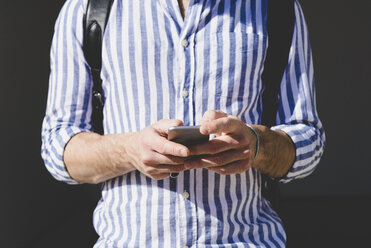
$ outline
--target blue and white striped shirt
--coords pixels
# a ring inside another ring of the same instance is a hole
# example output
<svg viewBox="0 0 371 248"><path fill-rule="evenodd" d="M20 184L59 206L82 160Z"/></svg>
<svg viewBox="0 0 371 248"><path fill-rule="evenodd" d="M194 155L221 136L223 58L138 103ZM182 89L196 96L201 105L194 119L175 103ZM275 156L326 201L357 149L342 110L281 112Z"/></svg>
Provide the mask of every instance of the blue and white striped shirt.
<svg viewBox="0 0 371 248"><path fill-rule="evenodd" d="M116 0L113 4L103 42L102 74L105 106L104 111L104 131L108 134L138 131L162 118L181 119L185 125L197 125L207 109L220 110L239 117L246 123L260 124L262 108L261 97L263 86L261 75L268 42L265 22L268 0L191 0L184 21L181 15L177 0ZM205 169L195 169L183 172L175 179L153 180L136 171L107 181L103 184L102 195L94 213L94 226L100 237L94 247L285 247L286 236L281 221L268 202L261 194L261 175L255 168L237 175L220 175ZM92 78L82 50L83 38L83 21L87 0L67 0L57 20L51 51L51 70L48 103L42 130L42 154L46 167L56 179L72 184L77 183L69 175L63 162L63 153L65 145L72 136L80 132L91 132L91 98ZM296 22L287 66L283 76L279 98L280 102L275 129L284 130L292 139L296 147L296 160L289 172L281 181L286 182L309 175L314 170L322 155L325 138L324 132L316 111L312 59L307 30L300 4L295 2Z"/></svg>

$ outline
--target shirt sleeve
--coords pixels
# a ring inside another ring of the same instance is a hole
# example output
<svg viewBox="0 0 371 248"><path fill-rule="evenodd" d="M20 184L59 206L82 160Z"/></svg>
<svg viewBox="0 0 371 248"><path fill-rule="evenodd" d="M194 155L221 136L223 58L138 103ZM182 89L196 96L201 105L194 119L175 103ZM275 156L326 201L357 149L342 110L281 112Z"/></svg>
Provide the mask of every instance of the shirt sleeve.
<svg viewBox="0 0 371 248"><path fill-rule="evenodd" d="M85 0L68 0L62 8L55 25L54 35L51 48L50 65L50 73L47 106L46 111L42 126L42 141L41 154L46 167L53 177L69 184L75 184L79 183L72 179L67 170L63 161L63 157L64 149L71 137L80 132L90 132L92 128L91 123L91 99L92 81L89 67L84 57L82 48L83 40L83 21L85 9Z"/></svg>
<svg viewBox="0 0 371 248"><path fill-rule="evenodd" d="M281 85L279 97L280 101L277 117L277 125L271 128L274 130L282 130L290 136L296 147L296 161L288 172L280 181L285 183L295 179L302 178L312 173L318 164L323 153L325 141L325 133L316 110L314 81L312 57L308 33L302 10L298 2L295 0L295 24L291 48L290 51L288 64L285 70Z"/></svg>

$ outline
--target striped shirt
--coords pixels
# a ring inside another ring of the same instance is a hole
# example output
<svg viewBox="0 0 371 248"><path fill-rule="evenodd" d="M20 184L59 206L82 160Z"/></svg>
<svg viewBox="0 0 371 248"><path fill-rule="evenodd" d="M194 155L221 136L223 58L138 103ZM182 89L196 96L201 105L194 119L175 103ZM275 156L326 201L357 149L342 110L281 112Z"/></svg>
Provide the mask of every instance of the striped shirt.
<svg viewBox="0 0 371 248"><path fill-rule="evenodd" d="M265 22L268 0L191 0L184 21L181 15L177 0L116 0L113 4L103 41L102 62L102 73L104 96L104 129L106 134L134 132L165 118L183 120L185 125L197 125L206 110L220 110L239 117L246 123L257 124L261 123L263 83L261 77L268 42ZM232 175L220 175L205 169L195 169L182 172L176 179L153 180L137 171L106 181L102 188L102 197L94 212L94 226L100 237L95 247L244 247L285 247L286 236L280 219L271 207L270 203L261 195L261 174L253 168L244 173ZM91 100L92 78L82 50L83 38L83 20L86 9L87 0L67 0L57 20L51 50L51 69L47 108L42 129L42 154L46 167L55 178L70 184L76 184L67 171L63 162L64 147L71 137L80 132L91 132ZM307 28L300 5L295 2L295 25L288 63L283 76L279 97L280 101L276 125L272 129L285 131L292 139L296 147L296 160L289 172L281 181L286 182L309 175L314 170L322 155L325 138L324 132L316 111L312 60Z"/></svg>

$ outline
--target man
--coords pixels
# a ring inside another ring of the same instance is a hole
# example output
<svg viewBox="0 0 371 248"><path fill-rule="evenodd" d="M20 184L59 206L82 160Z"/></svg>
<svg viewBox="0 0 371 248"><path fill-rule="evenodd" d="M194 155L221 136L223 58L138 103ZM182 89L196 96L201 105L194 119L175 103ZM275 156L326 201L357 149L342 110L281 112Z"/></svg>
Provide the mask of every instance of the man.
<svg viewBox="0 0 371 248"><path fill-rule="evenodd" d="M322 154L325 136L315 108L312 60L304 18L299 3L295 3L295 26L288 64L284 73L279 96L280 101L276 126L269 128L261 125L261 98L263 83L260 77L267 46L267 34L265 23L267 0L246 1L170 0L140 0L114 1L103 41L102 70L104 97L104 136L91 132L91 74L83 53L83 20L87 4L85 0L67 0L57 21L51 52L51 71L48 104L43 127L43 141L42 154L47 168L56 179L69 183L103 183L102 196L94 213L94 226L100 237L94 247L284 247L286 238L281 221L268 202L261 194L261 173L266 174L283 182L307 176L314 170ZM201 124L201 133L216 135L210 142L187 147L167 140L167 129L172 126ZM169 178L171 172L179 173L178 178Z"/></svg>

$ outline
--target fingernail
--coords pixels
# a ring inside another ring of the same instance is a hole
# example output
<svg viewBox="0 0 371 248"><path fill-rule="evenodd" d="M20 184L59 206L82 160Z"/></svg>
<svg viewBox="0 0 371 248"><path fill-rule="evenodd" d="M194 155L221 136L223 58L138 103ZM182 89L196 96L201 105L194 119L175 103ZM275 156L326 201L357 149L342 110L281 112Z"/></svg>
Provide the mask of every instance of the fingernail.
<svg viewBox="0 0 371 248"><path fill-rule="evenodd" d="M209 130L210 131L209 127L202 126L200 130L202 133L209 134Z"/></svg>
<svg viewBox="0 0 371 248"><path fill-rule="evenodd" d="M186 150L182 148L181 147L180 152L181 156L186 157L188 155Z"/></svg>

